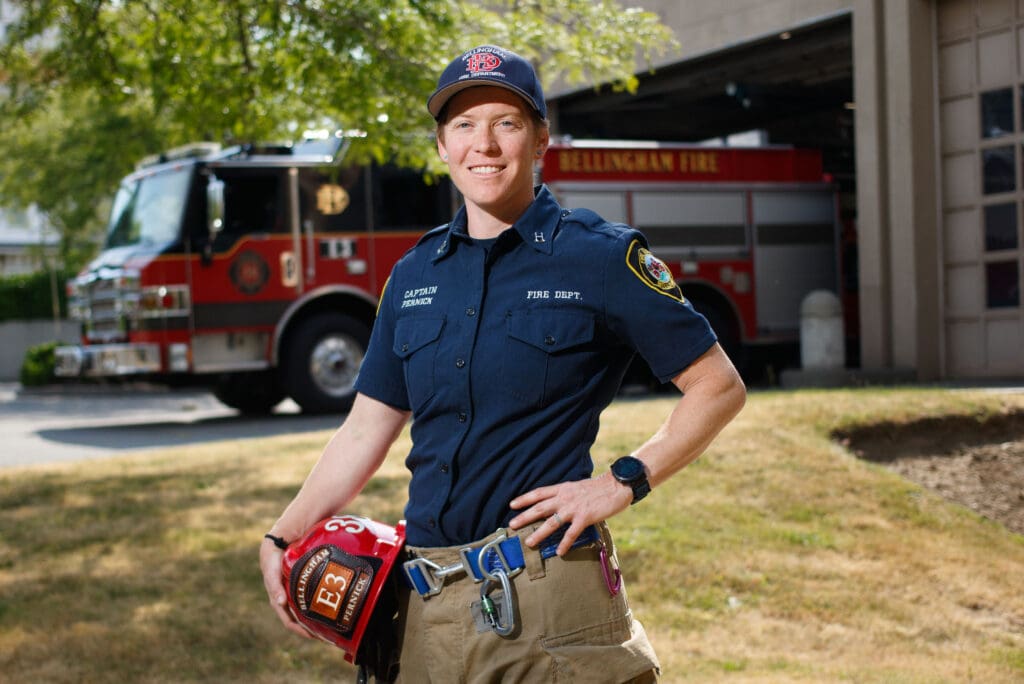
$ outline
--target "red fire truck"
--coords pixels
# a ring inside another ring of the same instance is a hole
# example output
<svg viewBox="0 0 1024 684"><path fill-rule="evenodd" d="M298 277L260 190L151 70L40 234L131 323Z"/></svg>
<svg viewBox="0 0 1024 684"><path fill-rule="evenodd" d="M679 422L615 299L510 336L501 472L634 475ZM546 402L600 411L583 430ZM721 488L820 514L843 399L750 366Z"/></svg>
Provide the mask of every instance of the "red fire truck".
<svg viewBox="0 0 1024 684"><path fill-rule="evenodd" d="M827 289L839 294L839 220L836 188L824 175L819 151L783 147L723 148L680 145L575 141L551 146L543 160L542 177L565 207L588 207L609 220L627 223L646 233L655 254L669 264L685 296L709 319L726 351L738 362L753 348L797 343L801 300L812 290Z"/></svg>
<svg viewBox="0 0 1024 684"><path fill-rule="evenodd" d="M353 399L353 384L364 354L378 298L393 264L425 231L450 219L455 196L448 180L427 185L418 172L382 165L356 166L343 164L348 137L333 135L292 145L221 148L215 145L188 146L146 161L122 182L114 201L104 249L68 286L70 314L83 322L81 344L57 348L57 375L67 377L143 377L172 384L203 383L224 403L247 413L267 412L288 395L306 412L344 411ZM633 143L617 145L578 142L553 145L542 161L541 175L566 207L584 206L645 231L657 255L669 263L685 294L709 319L734 360L749 346L797 340L801 299L813 289L837 289L836 190L824 180L817 152L783 148L709 148Z"/></svg>
<svg viewBox="0 0 1024 684"><path fill-rule="evenodd" d="M267 412L288 395L307 412L344 411L353 399L352 386L366 347L379 296L393 263L428 229L443 223L452 215L453 195L448 180L427 184L420 173L385 165L353 166L342 163L351 137L330 133L294 145L222 147L194 144L145 161L119 185L102 253L68 284L70 314L82 322L82 344L57 348L56 374L65 377L144 377L169 383L208 384L223 403L247 413Z"/></svg>

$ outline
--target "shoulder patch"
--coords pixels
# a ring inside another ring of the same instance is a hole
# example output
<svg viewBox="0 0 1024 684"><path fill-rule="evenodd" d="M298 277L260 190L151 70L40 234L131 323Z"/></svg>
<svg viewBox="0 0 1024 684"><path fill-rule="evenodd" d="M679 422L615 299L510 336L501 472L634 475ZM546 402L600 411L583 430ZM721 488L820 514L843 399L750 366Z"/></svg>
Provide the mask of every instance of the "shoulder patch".
<svg viewBox="0 0 1024 684"><path fill-rule="evenodd" d="M647 286L658 293L671 298L682 303L685 299L667 264L656 257L638 240L634 239L630 244L626 254L626 263L630 270Z"/></svg>

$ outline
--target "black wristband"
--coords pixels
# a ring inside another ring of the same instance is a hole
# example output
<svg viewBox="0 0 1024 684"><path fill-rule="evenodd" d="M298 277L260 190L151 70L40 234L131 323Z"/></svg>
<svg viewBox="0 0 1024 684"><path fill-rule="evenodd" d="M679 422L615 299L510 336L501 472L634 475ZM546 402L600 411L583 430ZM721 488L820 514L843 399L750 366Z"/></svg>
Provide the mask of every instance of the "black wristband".
<svg viewBox="0 0 1024 684"><path fill-rule="evenodd" d="M269 539L274 543L274 545L280 549L285 550L289 547L289 543L282 538L268 533L264 535L264 538Z"/></svg>

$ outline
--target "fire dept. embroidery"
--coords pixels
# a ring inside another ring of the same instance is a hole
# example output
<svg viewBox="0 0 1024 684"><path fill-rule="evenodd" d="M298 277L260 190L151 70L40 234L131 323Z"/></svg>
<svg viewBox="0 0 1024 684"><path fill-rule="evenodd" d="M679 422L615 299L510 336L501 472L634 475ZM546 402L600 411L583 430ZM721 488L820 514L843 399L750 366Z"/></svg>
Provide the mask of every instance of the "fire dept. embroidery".
<svg viewBox="0 0 1024 684"><path fill-rule="evenodd" d="M629 268L644 284L659 293L681 302L685 301L681 291L672 274L667 264L656 257L637 240L633 240L627 251L626 261Z"/></svg>

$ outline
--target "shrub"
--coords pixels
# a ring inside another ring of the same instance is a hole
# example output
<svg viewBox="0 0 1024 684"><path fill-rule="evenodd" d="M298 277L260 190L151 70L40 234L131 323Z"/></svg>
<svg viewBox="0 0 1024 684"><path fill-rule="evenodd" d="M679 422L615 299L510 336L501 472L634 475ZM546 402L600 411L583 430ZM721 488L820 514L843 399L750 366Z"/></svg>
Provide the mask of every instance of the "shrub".
<svg viewBox="0 0 1024 684"><path fill-rule="evenodd" d="M0 278L0 321L15 320L47 319L53 317L51 275L47 270L32 274L11 276ZM66 315L65 287L66 273L58 271L56 275L58 300L62 318Z"/></svg>
<svg viewBox="0 0 1024 684"><path fill-rule="evenodd" d="M62 343L56 342L47 342L30 347L27 351L21 368L19 378L22 385L26 387L46 385L55 380L54 370L55 366L55 348Z"/></svg>

